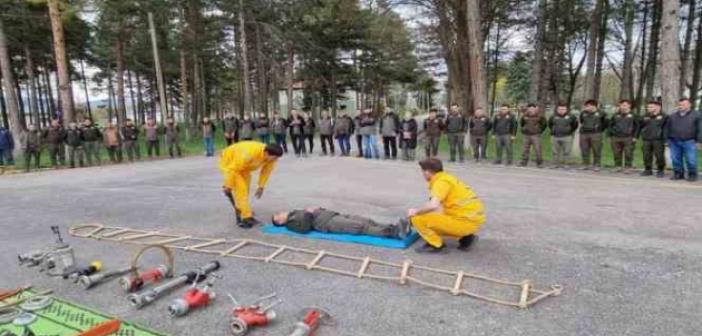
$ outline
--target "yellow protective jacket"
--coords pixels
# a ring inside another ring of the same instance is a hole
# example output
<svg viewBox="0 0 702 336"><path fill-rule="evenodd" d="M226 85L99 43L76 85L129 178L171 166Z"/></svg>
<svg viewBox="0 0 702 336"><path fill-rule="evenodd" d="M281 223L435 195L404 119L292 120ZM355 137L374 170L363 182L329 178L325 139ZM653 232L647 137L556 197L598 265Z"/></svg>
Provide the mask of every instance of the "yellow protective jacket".
<svg viewBox="0 0 702 336"><path fill-rule="evenodd" d="M219 164L219 168L225 176L225 178L233 174L247 175L256 170L261 169L258 182L258 187L264 188L271 174L275 167L276 160L266 160L265 150L266 145L258 142L250 141L245 141L231 145L222 152L221 158Z"/></svg>

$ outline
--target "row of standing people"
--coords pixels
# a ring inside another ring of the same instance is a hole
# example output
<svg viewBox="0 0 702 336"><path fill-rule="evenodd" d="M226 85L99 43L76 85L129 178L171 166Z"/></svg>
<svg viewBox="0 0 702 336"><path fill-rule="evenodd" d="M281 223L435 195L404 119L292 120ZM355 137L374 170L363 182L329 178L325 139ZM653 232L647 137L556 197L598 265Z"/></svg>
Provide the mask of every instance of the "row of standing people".
<svg viewBox="0 0 702 336"><path fill-rule="evenodd" d="M39 170L42 150L46 149L53 168L67 166L71 168L97 165L101 164L101 150L104 146L112 163L122 162L124 156L131 162L142 158L139 140L142 135L146 146L146 154L151 158L160 156L162 139L163 137L171 159L182 156L181 137L181 128L172 118L168 118L163 126L157 124L154 118L149 118L145 124L140 127L134 124L131 119L126 119L124 125L120 128L110 121L104 129L93 123L91 119L85 119L80 123L71 122L66 129L58 119L53 119L49 127L41 131L34 125L29 125L26 131L21 134L20 139L22 152L25 160L25 170L28 171L33 167ZM4 128L0 133L0 147L7 147L7 151L0 152L0 156L10 159L1 160L9 164L14 164L10 154L14 148L11 134ZM203 138L213 137L215 126L206 117L202 124ZM212 144L210 157L214 155L214 148ZM214 142L205 140L205 144Z"/></svg>

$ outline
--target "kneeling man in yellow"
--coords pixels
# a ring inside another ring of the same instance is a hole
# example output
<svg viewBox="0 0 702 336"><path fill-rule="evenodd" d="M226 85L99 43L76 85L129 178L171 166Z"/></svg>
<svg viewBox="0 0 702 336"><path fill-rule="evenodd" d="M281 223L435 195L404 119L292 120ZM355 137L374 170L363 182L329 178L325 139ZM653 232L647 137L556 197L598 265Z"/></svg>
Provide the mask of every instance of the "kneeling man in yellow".
<svg viewBox="0 0 702 336"><path fill-rule="evenodd" d="M428 183L431 194L431 200L420 208L407 210L411 224L425 241L425 245L415 249L421 253L436 253L444 251L445 244L441 236L458 239L458 249L467 251L477 239L476 234L486 219L482 202L476 195L473 190L457 178L443 171L442 161L434 158L430 158L419 162L424 177Z"/></svg>
<svg viewBox="0 0 702 336"><path fill-rule="evenodd" d="M219 163L219 167L224 176L223 192L230 201L236 212L237 224L243 228L250 228L259 222L253 218L253 213L249 201L249 192L251 173L260 169L257 189L255 196L258 200L262 195L267 182L275 166L277 159L283 155L283 149L277 145L266 145L260 142L246 141L237 143L226 148L223 152Z"/></svg>

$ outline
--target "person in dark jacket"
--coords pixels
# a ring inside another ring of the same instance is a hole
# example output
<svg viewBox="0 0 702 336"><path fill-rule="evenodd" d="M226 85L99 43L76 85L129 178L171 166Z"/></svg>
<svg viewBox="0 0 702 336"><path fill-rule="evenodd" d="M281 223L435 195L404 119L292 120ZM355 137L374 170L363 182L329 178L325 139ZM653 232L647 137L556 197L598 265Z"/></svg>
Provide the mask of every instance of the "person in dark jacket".
<svg viewBox="0 0 702 336"><path fill-rule="evenodd" d="M85 154L87 161L88 166L93 166L93 157L95 160L95 164L99 165L101 164L100 155L100 150L102 137L102 133L97 125L93 124L91 119L87 118L83 121L82 131L84 139L84 144Z"/></svg>
<svg viewBox="0 0 702 336"><path fill-rule="evenodd" d="M238 133L240 141L249 141L253 140L254 135L256 127L255 122L251 119L250 115L246 114L243 119L238 125L239 126Z"/></svg>
<svg viewBox="0 0 702 336"><path fill-rule="evenodd" d="M530 151L533 146L536 156L536 163L539 168L543 167L543 155L541 143L543 133L547 127L547 123L546 119L534 103L528 105L526 113L521 118L520 123L523 139L522 159L520 165L522 167L527 167L530 156Z"/></svg>
<svg viewBox="0 0 702 336"><path fill-rule="evenodd" d="M65 136L65 131L57 119L52 119L50 127L44 131L43 135L44 141L48 146L48 151L51 161L53 168L58 169L60 163L62 166L65 165L64 156L60 153L61 149Z"/></svg>
<svg viewBox="0 0 702 336"><path fill-rule="evenodd" d="M409 234L410 230L409 221L401 219L398 223L389 224L379 223L371 219L362 216L341 214L324 208L316 207L309 207L303 210L296 210L281 212L272 216L272 223L277 226L285 226L291 231L299 233L307 233L314 231L333 233L337 233L383 237L403 239Z"/></svg>
<svg viewBox="0 0 702 336"><path fill-rule="evenodd" d="M314 120L310 115L311 112L303 112L302 117L304 122L303 129L303 136L305 140L307 140L309 147L309 154L312 154L314 149L314 135L316 131L316 124Z"/></svg>
<svg viewBox="0 0 702 336"><path fill-rule="evenodd" d="M179 125L175 122L173 118L167 118L165 126L165 138L166 144L170 158L175 158L176 153L178 157L182 157L182 153L180 143L180 129Z"/></svg>
<svg viewBox="0 0 702 336"><path fill-rule="evenodd" d="M270 144L270 123L265 113L258 113L258 117L255 124L256 126L255 130L260 142L266 144Z"/></svg>
<svg viewBox="0 0 702 336"><path fill-rule="evenodd" d="M38 170L40 167L40 162L41 144L42 136L40 132L35 125L31 124L28 127L27 131L23 133L21 137L22 141L22 148L25 161L25 172L29 172L31 167L31 161L33 157L35 161L35 168Z"/></svg>
<svg viewBox="0 0 702 336"><path fill-rule="evenodd" d="M69 124L69 128L66 132L64 141L67 147L67 154L69 161L70 168L75 168L76 158L79 163L79 167L84 167L84 159L83 134L81 130L76 123L72 122Z"/></svg>
<svg viewBox="0 0 702 336"><path fill-rule="evenodd" d="M502 164L503 160L503 152L506 152L506 164L511 165L513 161L513 142L516 138L517 128L517 119L510 111L510 106L504 103L500 108L499 114L495 116L493 122L493 129L494 131L493 136L496 140L496 159L493 164Z"/></svg>
<svg viewBox="0 0 702 336"><path fill-rule="evenodd" d="M297 110L292 110L289 120L288 124L290 129L290 133L293 145L293 147L296 157L300 157L301 155L306 156L305 140L304 135L304 128L305 122L302 117Z"/></svg>
<svg viewBox="0 0 702 336"><path fill-rule="evenodd" d="M127 119L122 127L122 135L124 150L130 162L134 162L135 159L138 160L141 158L141 154L139 150L139 130L131 119Z"/></svg>
<svg viewBox="0 0 702 336"><path fill-rule="evenodd" d="M674 173L672 180L680 180L685 178L685 163L687 170L687 180L691 182L697 181L698 177L697 163L698 161L698 149L702 148L702 114L698 111L691 111L691 101L687 98L683 98L679 100L678 110L669 115L667 131L668 143L670 150Z"/></svg>
<svg viewBox="0 0 702 336"><path fill-rule="evenodd" d="M382 138L384 149L384 159L388 159L392 158L393 160L397 159L397 138L400 132L400 122L399 117L395 114L393 110L388 109L386 113L383 117L380 122L380 131Z"/></svg>
<svg viewBox="0 0 702 336"><path fill-rule="evenodd" d="M355 136L358 152L358 153L357 157L360 158L364 157L363 142L363 136L361 133L361 127L360 123L363 112L361 110L357 110L357 114L353 119L355 132Z"/></svg>
<svg viewBox="0 0 702 336"><path fill-rule="evenodd" d="M351 148L350 141L350 137L354 130L354 122L345 111L341 116L341 117L337 119L334 125L334 136L337 140L342 156L350 156Z"/></svg>
<svg viewBox="0 0 702 336"><path fill-rule="evenodd" d="M287 140L287 131L288 127L286 119L280 117L279 113L275 112L271 121L271 129L274 137L275 143L283 148L284 152L286 155L288 151Z"/></svg>
<svg viewBox="0 0 702 336"><path fill-rule="evenodd" d="M460 110L458 104L453 104L450 109L450 112L446 119L445 125L450 151L450 162L456 162L457 153L461 163L465 162L465 138L469 125L469 121Z"/></svg>
<svg viewBox="0 0 702 336"><path fill-rule="evenodd" d="M616 170L618 172L624 172L629 175L632 172L633 164L633 152L636 140L639 133L639 118L631 111L632 103L628 100L620 100L618 112L612 116L610 123L609 132ZM624 157L624 168L622 168L622 157Z"/></svg>
<svg viewBox="0 0 702 336"><path fill-rule="evenodd" d="M604 112L598 111L598 102L595 100L589 100L585 102L583 109L579 117L580 125L580 134L579 143L581 150L583 169L587 170L592 169L597 172L601 170L601 162L603 143L603 133L608 127L608 123L607 116ZM592 156L592 162L590 159Z"/></svg>
<svg viewBox="0 0 702 336"><path fill-rule="evenodd" d="M487 160L487 148L488 146L489 134L492 128L492 122L485 114L484 110L480 108L475 110L473 117L470 118L469 125L471 145L475 162L477 163L481 160Z"/></svg>
<svg viewBox="0 0 702 336"><path fill-rule="evenodd" d="M216 128L215 124L207 117L203 117L202 121L200 126L204 143L205 149L205 153L207 157L213 157L215 153L214 138L215 138Z"/></svg>
<svg viewBox="0 0 702 336"><path fill-rule="evenodd" d="M417 121L413 118L411 113L405 113L404 117L400 125L401 135L400 133L401 140L402 156L403 160L410 161L414 161L416 157L416 153L418 133L418 126Z"/></svg>
<svg viewBox="0 0 702 336"><path fill-rule="evenodd" d="M13 165L14 163L12 152L15 147L14 139L12 134L7 128L0 126L0 173L4 173L5 165Z"/></svg>
<svg viewBox="0 0 702 336"><path fill-rule="evenodd" d="M653 159L656 158L657 172L656 176L660 178L665 176L664 172L666 163L665 158L665 140L666 138L668 117L661 114L661 103L657 101L650 101L647 105L647 113L641 121L641 127L640 136L642 140L642 148L644 165L645 169L640 176L653 176Z"/></svg>
<svg viewBox="0 0 702 336"><path fill-rule="evenodd" d="M548 125L551 131L552 151L555 168L563 168L568 164L573 143L573 134L577 131L579 123L577 117L571 114L566 103L559 103L556 112L549 120Z"/></svg>
<svg viewBox="0 0 702 336"><path fill-rule="evenodd" d="M224 135L227 146L232 144L238 142L238 133L239 123L237 119L233 114L227 114L222 123L222 128L224 132Z"/></svg>
<svg viewBox="0 0 702 336"><path fill-rule="evenodd" d="M323 111L321 117L319 121L319 132L320 140L322 148L322 155L324 156L328 155L327 146L329 147L329 151L332 157L335 155L335 148L333 138L335 121L331 117L327 111Z"/></svg>
<svg viewBox="0 0 702 336"><path fill-rule="evenodd" d="M147 150L147 154L150 160L151 158L152 160L154 153L156 157L160 157L160 141L161 129L154 118L148 118L146 123L143 127L144 136L146 141Z"/></svg>
<svg viewBox="0 0 702 336"><path fill-rule="evenodd" d="M425 138L425 157L429 158L438 156L438 151L440 140L441 134L444 128L444 124L442 120L437 116L438 112L437 108L432 108L429 113L428 118L424 120L423 127Z"/></svg>

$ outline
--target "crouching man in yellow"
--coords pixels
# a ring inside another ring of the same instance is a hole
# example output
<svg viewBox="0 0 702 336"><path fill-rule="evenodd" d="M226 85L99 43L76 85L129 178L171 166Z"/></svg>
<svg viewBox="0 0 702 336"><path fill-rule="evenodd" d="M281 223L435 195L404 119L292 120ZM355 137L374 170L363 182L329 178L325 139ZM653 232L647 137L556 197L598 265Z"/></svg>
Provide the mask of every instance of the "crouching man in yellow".
<svg viewBox="0 0 702 336"><path fill-rule="evenodd" d="M482 202L475 194L472 189L457 178L443 171L442 161L434 158L430 158L419 162L424 177L428 183L431 194L431 200L420 208L407 210L410 221L421 237L425 240L426 244L415 250L421 253L436 253L444 251L445 245L442 236L458 239L458 249L466 251L477 239L476 234L486 219Z"/></svg>
<svg viewBox="0 0 702 336"><path fill-rule="evenodd" d="M237 224L243 228L250 228L259 222L253 218L253 213L249 201L249 192L251 173L260 168L258 183L258 188L255 194L256 198L260 200L267 182L275 166L277 159L283 155L283 149L277 145L266 145L262 143L251 141L237 143L226 148L223 152L219 163L219 167L224 176L223 192L230 201L236 212Z"/></svg>

